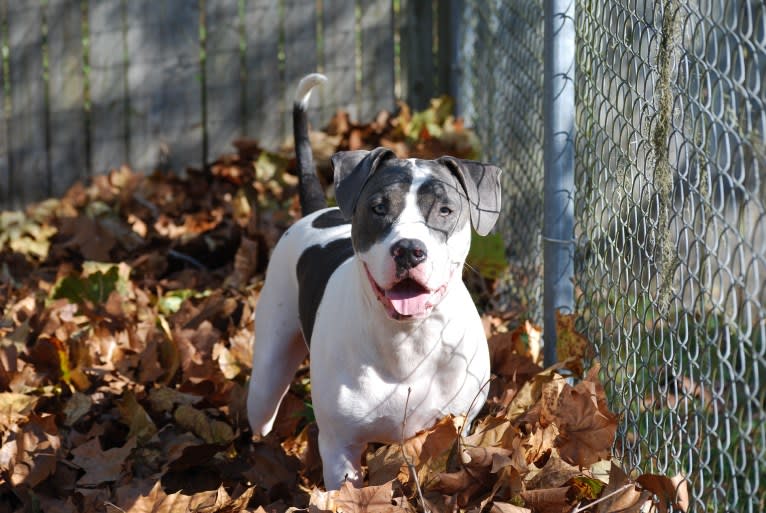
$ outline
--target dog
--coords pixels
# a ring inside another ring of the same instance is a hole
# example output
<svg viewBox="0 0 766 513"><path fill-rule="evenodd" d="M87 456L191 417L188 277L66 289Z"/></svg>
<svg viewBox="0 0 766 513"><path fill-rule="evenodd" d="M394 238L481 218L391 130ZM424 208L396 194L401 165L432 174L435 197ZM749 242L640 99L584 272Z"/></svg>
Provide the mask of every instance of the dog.
<svg viewBox="0 0 766 513"><path fill-rule="evenodd" d="M486 400L490 372L488 348L483 325L461 275L470 244L472 229L485 236L496 222L500 209L499 167L445 156L435 160L399 159L390 149L339 152L332 157L337 208L329 208L317 176L309 142L306 111L313 88L327 79L319 74L306 75L298 86L293 113L302 218L291 226L274 247L256 310L253 361L247 400L248 419L255 436L271 432L278 408L300 363L310 354L311 397L319 432L318 441L326 489L338 489L345 479L358 486L362 482L361 457L369 442L396 443L428 428L447 414L466 415L466 429Z"/></svg>

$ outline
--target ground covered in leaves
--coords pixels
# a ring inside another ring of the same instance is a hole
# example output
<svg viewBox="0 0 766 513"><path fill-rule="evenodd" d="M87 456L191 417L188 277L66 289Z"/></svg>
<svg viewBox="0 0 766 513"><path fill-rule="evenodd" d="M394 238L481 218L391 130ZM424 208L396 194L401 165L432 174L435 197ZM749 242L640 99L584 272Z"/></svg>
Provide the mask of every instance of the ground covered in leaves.
<svg viewBox="0 0 766 513"><path fill-rule="evenodd" d="M0 465L0 512L279 512L291 510L360 512L473 511L511 512L636 511L649 505L663 512L673 503L682 510L688 502L682 477L626 476L610 455L618 419L609 411L596 369L582 371L588 343L572 329L573 318L559 319L565 361L551 369L540 368L540 332L517 312L489 312L484 316L494 365L489 400L469 437L457 436L462 419L446 418L433 428L399 444L370 446L366 457L367 487L323 490L306 364L298 371L272 434L254 444L246 422L245 399L253 329L252 316L270 249L286 227L298 217L291 149L268 153L254 141L236 141L237 152L220 158L205 170L145 176L124 168L72 187L65 196L30 206L25 212L0 212ZM341 112L324 131L311 134L321 172L328 178L328 158L334 151L387 145L401 156L477 156L475 138L450 116L451 104L443 98L425 112L411 114L405 105L396 116L382 112L372 124L354 124ZM469 281L479 305L491 306L494 281L502 271L502 240L473 250Z"/></svg>

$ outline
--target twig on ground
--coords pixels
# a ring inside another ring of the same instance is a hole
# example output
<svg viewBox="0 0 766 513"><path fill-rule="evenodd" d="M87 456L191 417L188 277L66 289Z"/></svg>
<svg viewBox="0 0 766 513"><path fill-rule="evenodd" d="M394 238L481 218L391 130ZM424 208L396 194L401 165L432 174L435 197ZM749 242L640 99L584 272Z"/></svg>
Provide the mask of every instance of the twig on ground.
<svg viewBox="0 0 766 513"><path fill-rule="evenodd" d="M411 393L411 387L408 387L408 391L404 411L404 415L402 423L402 432L400 446L401 453L404 460L407 465L416 487L421 505L425 513L430 513L426 505L421 487L420 485L418 476L414 464L410 461L405 452L404 447L408 406Z"/></svg>
<svg viewBox="0 0 766 513"><path fill-rule="evenodd" d="M496 378L490 377L480 388L475 395L471 402L467 413L465 419L464 417L463 423L458 431L458 453L459 455L461 450L462 444L463 432L466 426L465 425L468 419L468 415L475 405L478 398L481 393L491 382Z"/></svg>
<svg viewBox="0 0 766 513"><path fill-rule="evenodd" d="M585 505L580 504L576 507L569 513L579 513L586 510L599 503L617 494L622 492L627 489L635 486L635 483L628 483L613 491L608 494L597 499Z"/></svg>
<svg viewBox="0 0 766 513"><path fill-rule="evenodd" d="M198 260L190 256L180 252L176 250L170 249L168 251L168 255L174 258L176 258L185 262L200 270L208 271L208 268Z"/></svg>

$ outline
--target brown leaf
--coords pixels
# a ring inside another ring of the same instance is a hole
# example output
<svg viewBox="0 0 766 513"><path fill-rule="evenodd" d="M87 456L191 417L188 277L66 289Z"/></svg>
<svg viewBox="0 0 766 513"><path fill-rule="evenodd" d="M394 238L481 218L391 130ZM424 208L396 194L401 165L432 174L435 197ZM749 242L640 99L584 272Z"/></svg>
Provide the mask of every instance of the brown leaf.
<svg viewBox="0 0 766 513"><path fill-rule="evenodd" d="M288 457L281 448L265 444L256 444L248 458L249 469L241 474L250 482L268 490L276 486L293 485L297 480L298 461L293 457Z"/></svg>
<svg viewBox="0 0 766 513"><path fill-rule="evenodd" d="M74 425L79 420L88 413L93 405L93 401L90 396L87 395L80 392L74 392L72 396L67 401L63 409L63 412L65 416L64 425L70 427Z"/></svg>
<svg viewBox="0 0 766 513"><path fill-rule="evenodd" d="M124 393L121 400L117 402L118 409L122 418L122 422L126 424L129 428L128 438L136 437L139 442L145 441L152 437L158 430L151 418L143 407L138 402L134 393L130 389Z"/></svg>
<svg viewBox="0 0 766 513"><path fill-rule="evenodd" d="M491 489L492 481L489 467L481 467L469 471L465 466L456 472L445 473L441 473L437 475L435 480L430 485L432 490L437 491L443 494L454 496L459 506L465 507L477 493Z"/></svg>
<svg viewBox="0 0 766 513"><path fill-rule="evenodd" d="M77 482L79 486L93 486L118 480L120 477L127 458L136 445L136 438L131 438L121 447L114 448L104 451L98 438L94 438L70 451L74 457L72 463L86 472Z"/></svg>
<svg viewBox="0 0 766 513"><path fill-rule="evenodd" d="M494 446L511 447L514 439L520 437L520 432L506 417L498 417L488 416L479 420L472 434L464 438L463 445L469 447L487 447Z"/></svg>
<svg viewBox="0 0 766 513"><path fill-rule="evenodd" d="M174 418L178 425L182 428L190 431L208 443L215 444L226 444L234 440L235 435L230 425L224 422L208 418L203 412L187 405L181 405L175 411Z"/></svg>
<svg viewBox="0 0 766 513"><path fill-rule="evenodd" d="M192 496L190 503L191 510L200 513L238 513L244 510L253 494L255 487L249 487L241 494L236 498L231 498L222 485L216 491L199 493Z"/></svg>
<svg viewBox="0 0 766 513"><path fill-rule="evenodd" d="M400 511L400 508L392 503L393 495L393 490L391 482L378 486L369 486L356 489L350 482L344 482L335 496L334 500L335 508L331 511L336 511L346 513L392 513Z"/></svg>
<svg viewBox="0 0 766 513"><path fill-rule="evenodd" d="M158 492L156 501L149 498L139 506L141 509L133 507L125 512L127 513L186 513L193 510L191 508L192 497L184 495L180 492L167 495L162 491L161 496Z"/></svg>
<svg viewBox="0 0 766 513"><path fill-rule="evenodd" d="M243 237L234 258L234 266L232 274L228 277L226 283L233 287L244 287L254 275L258 269L260 264L259 259L262 241Z"/></svg>
<svg viewBox="0 0 766 513"><path fill-rule="evenodd" d="M110 252L117 245L117 240L111 232L103 227L98 221L87 216L82 215L75 218L63 218L59 233L64 242L58 244L59 248L77 253L87 260L102 262L111 261Z"/></svg>
<svg viewBox="0 0 766 513"><path fill-rule="evenodd" d="M544 427L542 427L538 424L532 433L527 439L524 444L527 449L526 453L527 463L534 463L537 467L542 467L550 457L555 444L555 441L559 433L558 428L555 424L550 424Z"/></svg>
<svg viewBox="0 0 766 513"><path fill-rule="evenodd" d="M10 427L26 418L34 409L39 399L38 397L31 395L10 392L0 393L0 434Z"/></svg>
<svg viewBox="0 0 766 513"><path fill-rule="evenodd" d="M20 426L3 436L0 451L0 469L2 473L8 475L10 483L15 486L24 485L30 487L36 486L55 472L57 456L61 447L61 443L55 423L55 416L48 414L40 416L33 414Z"/></svg>
<svg viewBox="0 0 766 513"><path fill-rule="evenodd" d="M557 355L560 361L570 360L570 364L567 368L573 371L578 376L582 374L583 368L583 361L592 356L593 352L592 346L586 337L575 330L575 323L579 315L575 313L569 314L562 314L560 310L556 310L556 344Z"/></svg>
<svg viewBox="0 0 766 513"><path fill-rule="evenodd" d="M527 489L536 489L555 488L563 486L572 478L581 474L580 468L569 464L562 460L558 455L557 451L554 449L550 458L539 471L531 472L527 477Z"/></svg>
<svg viewBox="0 0 766 513"><path fill-rule="evenodd" d="M172 411L176 405L194 405L201 401L201 397L190 394L186 394L164 386L160 386L151 389L148 396L151 409L155 412L159 413Z"/></svg>
<svg viewBox="0 0 766 513"><path fill-rule="evenodd" d="M595 383L584 381L573 388L568 385L563 388L559 398L559 407L556 412L556 422L559 428L559 435L556 440L556 444L564 461L571 464L587 467L599 460L611 458L611 450L617 426L617 417L607 410L598 407L605 402L603 388Z"/></svg>
<svg viewBox="0 0 766 513"><path fill-rule="evenodd" d="M499 333L489 338L491 359L493 364L493 371L507 375L511 375L512 367L507 370L503 364L502 356L511 352L519 356L525 356L531 359L532 363L541 363L541 355L542 331L543 329L527 320L512 331L504 333Z"/></svg>
<svg viewBox="0 0 766 513"><path fill-rule="evenodd" d="M596 513L636 513L640 512L650 496L648 492L640 490L628 479L628 477L620 467L612 462L609 477L609 483L603 490L601 494L603 500L594 506Z"/></svg>
<svg viewBox="0 0 766 513"><path fill-rule="evenodd" d="M689 503L687 481L685 477L679 474L671 478L666 476L654 474L643 474L636 479L637 483L643 488L657 497L658 501L655 505L661 513L666 513L671 506L682 511L687 511Z"/></svg>
<svg viewBox="0 0 766 513"><path fill-rule="evenodd" d="M288 438L280 444L287 455L294 456L300 461L303 467L303 474L310 479L318 481L321 475L322 468L317 439L318 435L318 429L316 423L310 423L303 428L297 436Z"/></svg>
<svg viewBox="0 0 766 513"><path fill-rule="evenodd" d="M560 487L556 488L551 488L523 491L520 495L524 501L526 506L528 506L536 513L561 513L570 509L566 497L569 487Z"/></svg>
<svg viewBox="0 0 766 513"><path fill-rule="evenodd" d="M420 483L425 485L429 477L445 471L449 454L458 437L458 426L462 425L463 419L458 419L452 416L447 416L439 421L435 426L419 433L405 441L403 445L395 444L384 446L377 450L368 460L369 482L373 484L382 484L397 478L406 483L409 479L409 471L406 459L415 467Z"/></svg>
<svg viewBox="0 0 766 513"><path fill-rule="evenodd" d="M556 373L557 368L553 366L533 376L518 392L507 409L506 418L512 422L522 415L526 413L536 405L541 398L544 384L554 381L563 381L563 377Z"/></svg>

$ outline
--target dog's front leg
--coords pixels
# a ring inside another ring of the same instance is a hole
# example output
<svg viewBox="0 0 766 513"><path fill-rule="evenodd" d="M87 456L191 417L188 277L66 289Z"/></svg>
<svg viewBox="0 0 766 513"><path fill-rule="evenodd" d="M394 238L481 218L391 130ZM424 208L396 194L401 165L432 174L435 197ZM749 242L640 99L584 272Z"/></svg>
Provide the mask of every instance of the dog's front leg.
<svg viewBox="0 0 766 513"><path fill-rule="evenodd" d="M337 436L331 432L324 431L320 428L318 442L320 454L323 464L323 472L325 488L329 490L339 489L342 483L347 480L357 487L362 485L363 477L361 467L361 457L367 445L366 443L349 443L347 439Z"/></svg>

